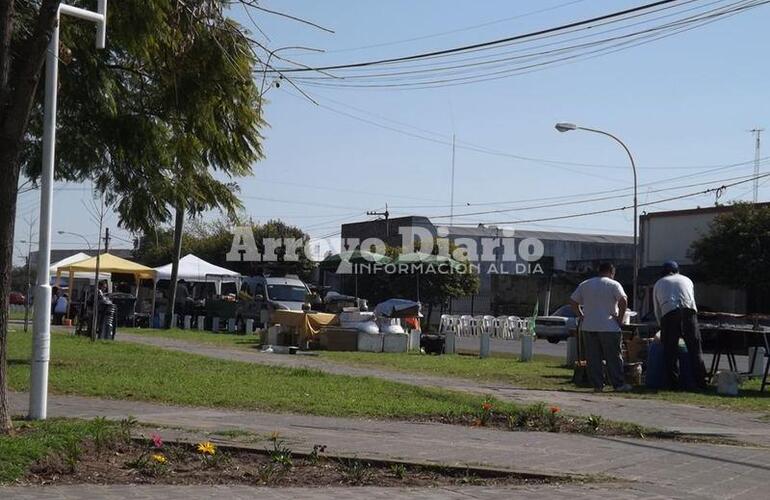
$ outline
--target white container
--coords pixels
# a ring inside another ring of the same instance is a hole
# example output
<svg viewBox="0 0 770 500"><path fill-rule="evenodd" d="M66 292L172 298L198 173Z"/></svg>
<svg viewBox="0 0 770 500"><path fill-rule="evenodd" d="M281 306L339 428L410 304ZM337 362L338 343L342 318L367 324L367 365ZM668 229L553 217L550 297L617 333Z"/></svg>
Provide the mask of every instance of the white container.
<svg viewBox="0 0 770 500"><path fill-rule="evenodd" d="M382 318L377 318L376 322L379 328L379 331L384 334L387 333L405 333L405 332L398 319Z"/></svg>
<svg viewBox="0 0 770 500"><path fill-rule="evenodd" d="M736 396L738 395L739 389L740 374L738 372L724 371L719 371L716 375L717 393L721 395Z"/></svg>
<svg viewBox="0 0 770 500"><path fill-rule="evenodd" d="M574 335L567 338L567 345L565 366L570 368L574 367L577 360L578 355L577 350L577 339Z"/></svg>
<svg viewBox="0 0 770 500"><path fill-rule="evenodd" d="M456 350L456 336L454 332L450 332L445 335L445 354L455 354ZM418 341L418 349L419 347L419 339Z"/></svg>
<svg viewBox="0 0 770 500"><path fill-rule="evenodd" d="M357 345L357 350L361 352L383 352L383 334L377 333L373 334L364 332L358 332Z"/></svg>
<svg viewBox="0 0 770 500"><path fill-rule="evenodd" d="M534 338L531 334L527 334L522 336L521 341L521 352L520 361L531 361L533 357Z"/></svg>
<svg viewBox="0 0 770 500"><path fill-rule="evenodd" d="M203 315L197 317L197 329L202 331L203 330L205 329L205 316L201 316Z"/></svg>
<svg viewBox="0 0 770 500"><path fill-rule="evenodd" d="M485 358L489 357L491 348L490 347L490 336L488 331L482 331L479 337L480 341L479 358Z"/></svg>
<svg viewBox="0 0 770 500"><path fill-rule="evenodd" d="M383 334L383 352L392 353L403 353L407 351L409 335L405 333L403 334Z"/></svg>

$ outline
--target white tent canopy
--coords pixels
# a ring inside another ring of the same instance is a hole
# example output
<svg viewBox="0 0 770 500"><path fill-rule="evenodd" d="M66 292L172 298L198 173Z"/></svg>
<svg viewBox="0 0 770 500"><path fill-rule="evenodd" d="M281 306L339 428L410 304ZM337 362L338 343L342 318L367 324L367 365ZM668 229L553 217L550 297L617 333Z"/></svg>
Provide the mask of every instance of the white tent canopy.
<svg viewBox="0 0 770 500"><path fill-rule="evenodd" d="M188 282L214 282L217 293L221 293L221 283L235 283L239 285L241 280L241 274L209 263L192 254L188 254L180 259L179 264L178 279ZM160 280L170 280L172 272L172 263L155 268L156 274L156 282Z"/></svg>
<svg viewBox="0 0 770 500"><path fill-rule="evenodd" d="M49 275L51 278L55 278L57 274L57 270L61 267L65 267L91 258L91 256L81 252L80 252L53 263L49 269ZM94 273L86 272L76 272L72 277L79 279L86 279L93 280L94 276ZM109 273L100 273L100 280L109 280L111 276Z"/></svg>

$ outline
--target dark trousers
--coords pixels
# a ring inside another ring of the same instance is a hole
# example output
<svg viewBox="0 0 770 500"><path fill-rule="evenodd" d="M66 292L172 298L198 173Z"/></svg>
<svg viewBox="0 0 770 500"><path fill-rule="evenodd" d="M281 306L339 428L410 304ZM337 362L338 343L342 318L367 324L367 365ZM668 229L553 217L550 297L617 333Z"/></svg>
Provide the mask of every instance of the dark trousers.
<svg viewBox="0 0 770 500"><path fill-rule="evenodd" d="M606 361L607 370L610 381L615 389L624 385L623 364L621 349L622 334L619 332L604 332L584 331L583 334L585 342L586 352L586 358L590 381L594 388L598 389L602 389L604 385L604 377L602 361Z"/></svg>
<svg viewBox="0 0 770 500"><path fill-rule="evenodd" d="M674 309L661 318L661 340L664 351L664 356L666 383L669 388L675 389L679 387L679 370L678 363L679 348L678 343L680 337L684 339L687 349L696 385L700 388L706 387L706 371L703 359L701 337L697 320L697 313L690 309Z"/></svg>

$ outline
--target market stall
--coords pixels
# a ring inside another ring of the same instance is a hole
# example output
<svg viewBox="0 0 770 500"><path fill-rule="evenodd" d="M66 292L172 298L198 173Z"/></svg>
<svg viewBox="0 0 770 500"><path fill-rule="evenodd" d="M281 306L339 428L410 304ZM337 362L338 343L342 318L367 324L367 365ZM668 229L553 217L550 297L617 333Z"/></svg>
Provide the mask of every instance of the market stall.
<svg viewBox="0 0 770 500"><path fill-rule="evenodd" d="M192 283L211 283L214 285L216 294L220 296L223 283L235 283L236 289L240 289L240 285L242 277L240 273L212 264L192 254L188 254L180 259L178 268L177 279ZM172 275L172 262L154 269L156 273L153 286L152 303L152 313L151 317L155 318L157 283L162 280L170 280Z"/></svg>
<svg viewBox="0 0 770 500"><path fill-rule="evenodd" d="M98 266L99 275L105 274L108 275L117 274L130 275L134 277L135 284L134 299L133 303L134 307L139 293L139 285L142 280L154 280L156 274L155 270L148 267L116 256L109 253L104 253L96 257L92 257L75 263L57 267L55 283L58 283L62 275L67 274L70 284L77 274L91 275L95 275Z"/></svg>

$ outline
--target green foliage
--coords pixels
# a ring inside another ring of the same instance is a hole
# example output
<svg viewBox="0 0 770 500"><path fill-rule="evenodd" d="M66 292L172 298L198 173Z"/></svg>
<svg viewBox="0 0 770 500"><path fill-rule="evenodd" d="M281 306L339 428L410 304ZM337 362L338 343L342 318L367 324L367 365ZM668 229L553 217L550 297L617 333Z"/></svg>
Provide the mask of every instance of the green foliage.
<svg viewBox="0 0 770 500"><path fill-rule="evenodd" d="M98 434L102 437L105 444L113 442L113 438L119 437L118 425L102 420L98 422L57 419L50 419L45 421L31 422L16 421L16 435L0 436L0 484L10 482L21 478L32 464L49 456L58 455L69 470L74 470L83 451L82 443Z"/></svg>
<svg viewBox="0 0 770 500"><path fill-rule="evenodd" d="M430 307L435 306L447 305L450 298L472 295L478 291L479 283L479 278L477 274L471 271L467 261L462 261L463 267L450 273L438 272L439 267L426 264L416 269L417 273L410 272L393 274L379 273L370 275L365 273L358 277L358 284L359 296L368 299L371 304L375 304L384 300L396 297L416 300L418 296L418 273L419 275L419 301ZM386 247L386 254L393 259L397 258L402 249L394 247Z"/></svg>
<svg viewBox="0 0 770 500"><path fill-rule="evenodd" d="M272 448L266 451L270 457L271 463L289 469L293 467L292 450L286 445L284 440L279 439L277 435L275 435L271 438Z"/></svg>
<svg viewBox="0 0 770 500"><path fill-rule="evenodd" d="M228 178L250 175L252 163L262 157L259 130L264 124L259 111L260 96L252 75L257 63L245 29L226 17L226 0L193 0L185 3L168 0L124 0L109 10L107 50L96 50L92 23L62 22L57 164L56 172L59 179L80 182L91 180L120 214L120 224L131 229L152 228L171 219L171 207L182 206L191 215L217 206L232 215L240 206L236 187ZM26 175L34 179L39 175L42 121L42 87L33 112L23 161Z"/></svg>
<svg viewBox="0 0 770 500"><path fill-rule="evenodd" d="M354 485L363 485L370 479L373 473L372 469L369 463L353 458L340 458L338 461L339 469L343 474L347 483Z"/></svg>
<svg viewBox="0 0 770 500"><path fill-rule="evenodd" d="M235 270L245 275L250 275L280 271L306 278L312 273L313 263L302 254L298 255L299 261L259 262L235 262L226 260L226 255L230 250L233 240L232 228L237 225L251 227L258 249L265 250L262 242L264 238L294 238L306 240L310 237L299 228L277 220L270 220L263 224L254 223L237 219L231 221L219 220L211 222L193 221L187 225L182 241L182 256L191 253L213 264ZM134 250L134 257L143 264L153 267L165 264L172 260L173 252L173 227L144 232L140 239L140 246Z"/></svg>
<svg viewBox="0 0 770 500"><path fill-rule="evenodd" d="M770 206L758 205L747 203L737 203L728 211L717 215L711 224L709 232L692 244L691 255L698 268L698 272L706 279L739 288L751 289L757 286L770 286Z"/></svg>

